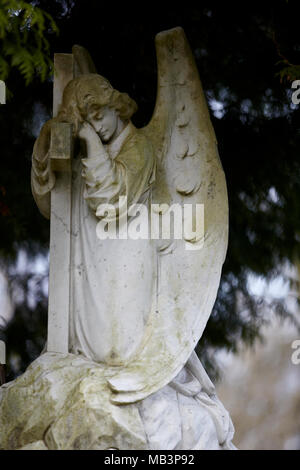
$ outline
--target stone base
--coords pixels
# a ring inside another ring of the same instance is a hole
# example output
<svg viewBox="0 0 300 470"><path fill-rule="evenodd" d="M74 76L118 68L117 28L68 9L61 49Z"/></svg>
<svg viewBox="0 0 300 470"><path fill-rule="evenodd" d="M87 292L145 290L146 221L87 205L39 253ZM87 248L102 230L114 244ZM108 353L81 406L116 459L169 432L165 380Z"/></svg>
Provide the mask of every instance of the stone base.
<svg viewBox="0 0 300 470"><path fill-rule="evenodd" d="M228 414L217 399L202 395L203 406L200 398L183 396L169 385L141 402L118 406L110 402L111 393L105 378L104 367L83 357L70 354L64 356L53 353L45 353L32 363L23 375L0 388L0 449L68 450L77 449L102 450L112 448L123 450L217 449L232 449L231 439L233 434L233 428Z"/></svg>

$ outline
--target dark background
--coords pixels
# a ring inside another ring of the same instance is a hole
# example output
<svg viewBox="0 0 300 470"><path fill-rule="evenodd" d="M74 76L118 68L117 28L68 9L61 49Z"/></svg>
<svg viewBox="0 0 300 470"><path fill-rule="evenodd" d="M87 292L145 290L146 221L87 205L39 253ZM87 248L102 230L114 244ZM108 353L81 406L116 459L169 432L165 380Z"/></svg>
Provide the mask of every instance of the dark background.
<svg viewBox="0 0 300 470"><path fill-rule="evenodd" d="M252 273L270 279L283 274L283 265L297 263L300 252L300 166L299 162L300 136L299 107L291 104L291 81L296 78L300 61L299 18L296 1L236 3L200 1L195 5L185 2L180 5L163 3L117 4L95 1L41 1L32 2L51 14L60 30L58 36L49 30L46 34L50 44L50 57L55 52L71 52L72 44L80 44L89 50L99 73L107 77L115 88L130 94L140 106L133 120L138 127L143 126L150 120L156 97L156 62L154 40L156 33L177 26L183 27L192 48L209 105L228 186L230 217L229 247L217 301L197 350L211 375L217 374L214 352L222 347L234 351L240 340L251 343L267 320L266 311L268 300L249 294L248 277ZM39 254L47 254L49 239L49 223L40 215L31 195L30 184L31 153L35 137L44 121L51 117L52 83L50 78L43 82L36 76L27 87L18 71L12 70L6 83L13 96L0 110L0 142L1 162L0 185L0 256L2 269L6 274L14 304L14 316L1 328L0 338L6 340L8 357L8 379L15 377L40 353L46 337L47 297L44 288L45 276L29 269L15 269L19 252L26 253L27 266ZM283 318L299 321L288 309L284 297L272 301L271 309ZM217 110L215 102L221 103Z"/></svg>

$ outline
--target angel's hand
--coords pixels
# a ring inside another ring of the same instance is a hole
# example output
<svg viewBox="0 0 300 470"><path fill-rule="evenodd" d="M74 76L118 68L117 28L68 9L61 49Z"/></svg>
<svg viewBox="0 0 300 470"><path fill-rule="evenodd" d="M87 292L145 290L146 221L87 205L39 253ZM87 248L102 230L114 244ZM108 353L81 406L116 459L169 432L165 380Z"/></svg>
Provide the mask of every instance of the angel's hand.
<svg viewBox="0 0 300 470"><path fill-rule="evenodd" d="M55 175L51 167L49 153L51 137L52 127L53 124L59 122L57 118L54 118L47 121L43 126L37 139L35 143L34 148L32 159L32 184L35 192L41 191L45 194L49 193L53 188L55 184ZM49 213L45 216L49 219ZM42 209L41 211L44 215ZM44 212L47 213L47 210Z"/></svg>
<svg viewBox="0 0 300 470"><path fill-rule="evenodd" d="M32 161L36 176L43 182L48 181L49 174L51 173L49 162L49 153L51 137L52 125L55 123L59 122L57 117L49 120L43 125L37 140L35 144Z"/></svg>
<svg viewBox="0 0 300 470"><path fill-rule="evenodd" d="M83 122L80 129L79 128L78 137L84 141L86 145L86 149L87 157L90 158L96 155L107 155L103 144L99 136L92 125L87 122Z"/></svg>
<svg viewBox="0 0 300 470"><path fill-rule="evenodd" d="M92 142L90 143L97 142L101 141L101 140L99 136L96 132L93 126L89 123L85 121L84 121L81 126L78 133L78 137L81 139L86 141L87 142Z"/></svg>
<svg viewBox="0 0 300 470"><path fill-rule="evenodd" d="M38 166L42 169L46 166L48 157L48 153L50 146L51 131L52 125L53 123L57 122L57 118L54 118L49 120L43 125L38 138L37 141L37 151L34 156L34 158L36 161Z"/></svg>

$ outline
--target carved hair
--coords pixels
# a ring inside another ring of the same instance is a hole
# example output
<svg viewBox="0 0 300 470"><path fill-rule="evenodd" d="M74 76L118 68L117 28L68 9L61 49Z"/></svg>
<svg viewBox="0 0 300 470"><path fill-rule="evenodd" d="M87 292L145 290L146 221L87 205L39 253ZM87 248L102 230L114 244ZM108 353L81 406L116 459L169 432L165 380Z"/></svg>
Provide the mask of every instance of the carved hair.
<svg viewBox="0 0 300 470"><path fill-rule="evenodd" d="M126 121L137 111L137 105L135 101L129 97L128 93L121 93L113 88L107 79L97 74L87 74L78 77L69 82L64 91L63 96L63 101L58 116L59 120L70 122L75 125L75 132L77 132L79 124L87 118L88 114L95 113L105 106L115 109L122 120Z"/></svg>

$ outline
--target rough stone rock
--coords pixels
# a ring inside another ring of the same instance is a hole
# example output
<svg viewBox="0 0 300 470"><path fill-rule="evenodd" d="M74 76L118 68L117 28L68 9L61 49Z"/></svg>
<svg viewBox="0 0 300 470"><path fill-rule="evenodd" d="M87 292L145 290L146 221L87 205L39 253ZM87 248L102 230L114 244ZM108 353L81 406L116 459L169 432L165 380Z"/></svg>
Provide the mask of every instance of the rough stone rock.
<svg viewBox="0 0 300 470"><path fill-rule="evenodd" d="M103 450L113 448L123 450L142 450L235 449L231 441L234 430L228 413L215 395L206 393L200 383L186 368L168 385L145 399L131 404L118 405L111 402L112 393L107 381L111 373L110 369L79 355L48 353L42 355L31 364L22 376L0 387L0 449L7 450Z"/></svg>
<svg viewBox="0 0 300 470"><path fill-rule="evenodd" d="M134 405L118 406L111 404L109 399L110 393L105 380L102 367L80 356L71 355L63 356L53 353L45 353L31 364L25 373L14 381L6 384L0 388L0 449L38 449L43 448L54 449L106 449L112 447L126 449L146 449L147 443L142 422L137 409Z"/></svg>

